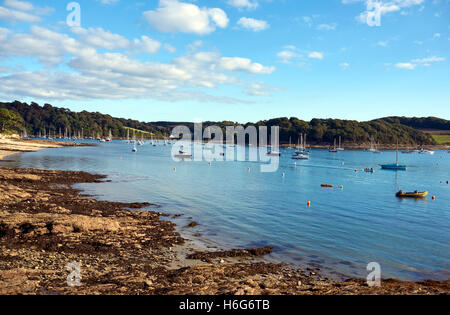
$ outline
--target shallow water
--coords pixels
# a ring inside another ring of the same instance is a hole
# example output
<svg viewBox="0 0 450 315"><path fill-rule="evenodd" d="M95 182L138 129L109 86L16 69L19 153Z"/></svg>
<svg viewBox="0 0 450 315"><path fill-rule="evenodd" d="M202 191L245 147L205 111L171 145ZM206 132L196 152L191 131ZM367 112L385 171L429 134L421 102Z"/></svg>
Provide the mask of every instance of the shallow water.
<svg viewBox="0 0 450 315"><path fill-rule="evenodd" d="M282 149L279 171L272 173L260 173L258 162L214 162L210 165L206 162L175 162L170 158L170 146L139 146L137 154L131 152L131 146L122 141L114 141L94 147L72 147L45 150L13 156L0 164L4 166L48 169L79 170L109 175L112 183L78 185L87 192L108 200L133 202L148 201L162 205L162 212L185 214L177 221L181 232L190 237L199 232L207 245L230 248L269 245L275 245L275 251L269 259L293 264L301 267L312 266L319 267L322 273L332 276L350 276L367 277L366 265L370 262L379 262L383 277L393 277L404 280L445 279L450 279L450 185L446 184L450 177L450 153L438 150L434 156L417 154L400 154L400 163L408 165L408 171L381 171L379 164L395 162L395 152L389 150L379 154L361 151L348 151L332 154L325 150L313 150L310 161L291 161L292 150ZM400 189L407 191L430 191L430 196L425 200L397 199L394 193ZM194 229L182 228L191 218L201 224ZM321 184L343 185L343 189L320 188ZM367 167L375 169L375 173L366 173L361 170ZM307 207L307 201L311 201L311 207ZM435 194L436 200L430 199Z"/></svg>

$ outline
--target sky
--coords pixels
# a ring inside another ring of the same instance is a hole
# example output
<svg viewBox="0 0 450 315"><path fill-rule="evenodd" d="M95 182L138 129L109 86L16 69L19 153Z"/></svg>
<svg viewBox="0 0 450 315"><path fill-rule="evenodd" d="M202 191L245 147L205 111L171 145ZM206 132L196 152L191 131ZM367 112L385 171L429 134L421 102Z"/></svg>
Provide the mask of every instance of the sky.
<svg viewBox="0 0 450 315"><path fill-rule="evenodd" d="M0 0L0 100L46 103L76 111L97 111L115 116L148 121L234 121L244 123L279 117L296 117L306 120L314 118L338 118L364 121L386 116L436 116L450 120L450 0L153 0L149 1L117 0L80 0L76 2L58 0L34 1Z"/></svg>

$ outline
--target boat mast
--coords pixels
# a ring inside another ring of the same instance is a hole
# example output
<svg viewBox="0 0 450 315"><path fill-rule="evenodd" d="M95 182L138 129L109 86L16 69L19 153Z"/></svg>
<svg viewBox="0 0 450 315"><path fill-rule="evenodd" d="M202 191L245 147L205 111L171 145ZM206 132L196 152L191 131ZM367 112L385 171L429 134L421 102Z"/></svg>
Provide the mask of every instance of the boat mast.
<svg viewBox="0 0 450 315"><path fill-rule="evenodd" d="M398 139L397 139L396 154L396 163L398 166Z"/></svg>

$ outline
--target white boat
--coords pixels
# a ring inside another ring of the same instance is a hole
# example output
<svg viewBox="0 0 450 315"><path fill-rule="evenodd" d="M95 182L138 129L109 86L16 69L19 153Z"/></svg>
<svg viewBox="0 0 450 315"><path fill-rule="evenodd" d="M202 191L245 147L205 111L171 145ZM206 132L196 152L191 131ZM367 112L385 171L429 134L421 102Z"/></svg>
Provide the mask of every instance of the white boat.
<svg viewBox="0 0 450 315"><path fill-rule="evenodd" d="M281 156L281 153L277 151L272 150L268 152L267 155L268 156Z"/></svg>
<svg viewBox="0 0 450 315"><path fill-rule="evenodd" d="M184 159L191 159L192 157L192 155L182 150L179 150L179 154L175 155L175 158Z"/></svg>
<svg viewBox="0 0 450 315"><path fill-rule="evenodd" d="M420 154L425 154L434 155L435 153L435 151L427 150L423 149L418 152Z"/></svg>
<svg viewBox="0 0 450 315"><path fill-rule="evenodd" d="M135 143L132 150L132 152L137 152L137 148Z"/></svg>
<svg viewBox="0 0 450 315"><path fill-rule="evenodd" d="M309 154L305 154L300 152L296 152L292 157L292 159L297 160L309 160L310 158Z"/></svg>
<svg viewBox="0 0 450 315"><path fill-rule="evenodd" d="M300 134L300 136L298 144L296 150L295 155L301 155L299 154L305 155L309 155L310 153L310 151L306 149L306 135Z"/></svg>
<svg viewBox="0 0 450 315"><path fill-rule="evenodd" d="M369 150L367 151L369 151L376 154L381 154L381 150L380 152L376 147L375 143L374 142L374 138L372 134L371 139L371 146Z"/></svg>
<svg viewBox="0 0 450 315"><path fill-rule="evenodd" d="M106 138L106 142L111 142L112 140L112 133L110 128L109 132L109 136Z"/></svg>
<svg viewBox="0 0 450 315"><path fill-rule="evenodd" d="M339 136L339 145L337 149L339 151L344 151L344 148L342 148L341 143L341 136Z"/></svg>

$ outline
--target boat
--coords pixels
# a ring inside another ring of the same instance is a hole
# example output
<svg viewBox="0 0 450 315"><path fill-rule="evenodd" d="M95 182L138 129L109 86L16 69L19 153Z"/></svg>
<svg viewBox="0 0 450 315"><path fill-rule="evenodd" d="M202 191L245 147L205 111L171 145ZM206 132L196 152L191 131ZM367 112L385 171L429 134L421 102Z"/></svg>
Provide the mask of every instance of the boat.
<svg viewBox="0 0 450 315"><path fill-rule="evenodd" d="M311 157L307 154L299 152L296 152L292 157L292 159L297 160L309 160L310 158Z"/></svg>
<svg viewBox="0 0 450 315"><path fill-rule="evenodd" d="M277 151L272 150L268 152L267 155L268 156L281 156L281 153Z"/></svg>
<svg viewBox="0 0 450 315"><path fill-rule="evenodd" d="M339 145L337 149L339 151L343 151L346 149L342 148L341 143L341 136L339 136Z"/></svg>
<svg viewBox="0 0 450 315"><path fill-rule="evenodd" d="M109 132L109 136L106 138L106 142L111 142L112 140L112 133L110 128Z"/></svg>
<svg viewBox="0 0 450 315"><path fill-rule="evenodd" d="M404 192L400 190L400 191L396 193L396 197L403 198L425 198L428 194L428 192L427 191L423 192L417 192L419 191L411 192Z"/></svg>
<svg viewBox="0 0 450 315"><path fill-rule="evenodd" d="M306 148L306 133L304 137L303 136L301 133L299 141L301 140L301 144L300 141L299 144L297 148L297 149L292 157L292 159L297 160L309 160L310 158L310 153Z"/></svg>
<svg viewBox="0 0 450 315"><path fill-rule="evenodd" d="M336 146L336 139L334 139L334 148L330 149L329 152L332 153L338 153L339 152Z"/></svg>
<svg viewBox="0 0 450 315"><path fill-rule="evenodd" d="M306 135L300 134L299 142L298 145L294 154L294 156L298 156L302 155L305 156L310 154L310 151L306 149Z"/></svg>
<svg viewBox="0 0 450 315"><path fill-rule="evenodd" d="M422 154L426 154L433 155L436 153L433 151L422 149L417 153Z"/></svg>
<svg viewBox="0 0 450 315"><path fill-rule="evenodd" d="M376 154L382 154L380 153L382 152L377 149L375 144L373 134L371 137L371 146L369 150L367 151L369 151Z"/></svg>
<svg viewBox="0 0 450 315"><path fill-rule="evenodd" d="M175 158L184 159L188 159L192 158L192 155L182 150L181 151L180 149L179 154L175 155Z"/></svg>
<svg viewBox="0 0 450 315"><path fill-rule="evenodd" d="M396 159L396 163L392 164L387 164L381 165L381 168L387 170L407 170L407 166L405 165L400 165L398 159L398 144L397 142Z"/></svg>
<svg viewBox="0 0 450 315"><path fill-rule="evenodd" d="M132 150L132 152L137 152L137 148L135 143Z"/></svg>
<svg viewBox="0 0 450 315"><path fill-rule="evenodd" d="M184 150L184 146L181 146L179 151L177 155L173 156L176 158L181 159L191 159L192 157L193 156L185 151Z"/></svg>
<svg viewBox="0 0 450 315"><path fill-rule="evenodd" d="M334 186L335 185L323 184L322 183L321 187L328 188L333 188Z"/></svg>

